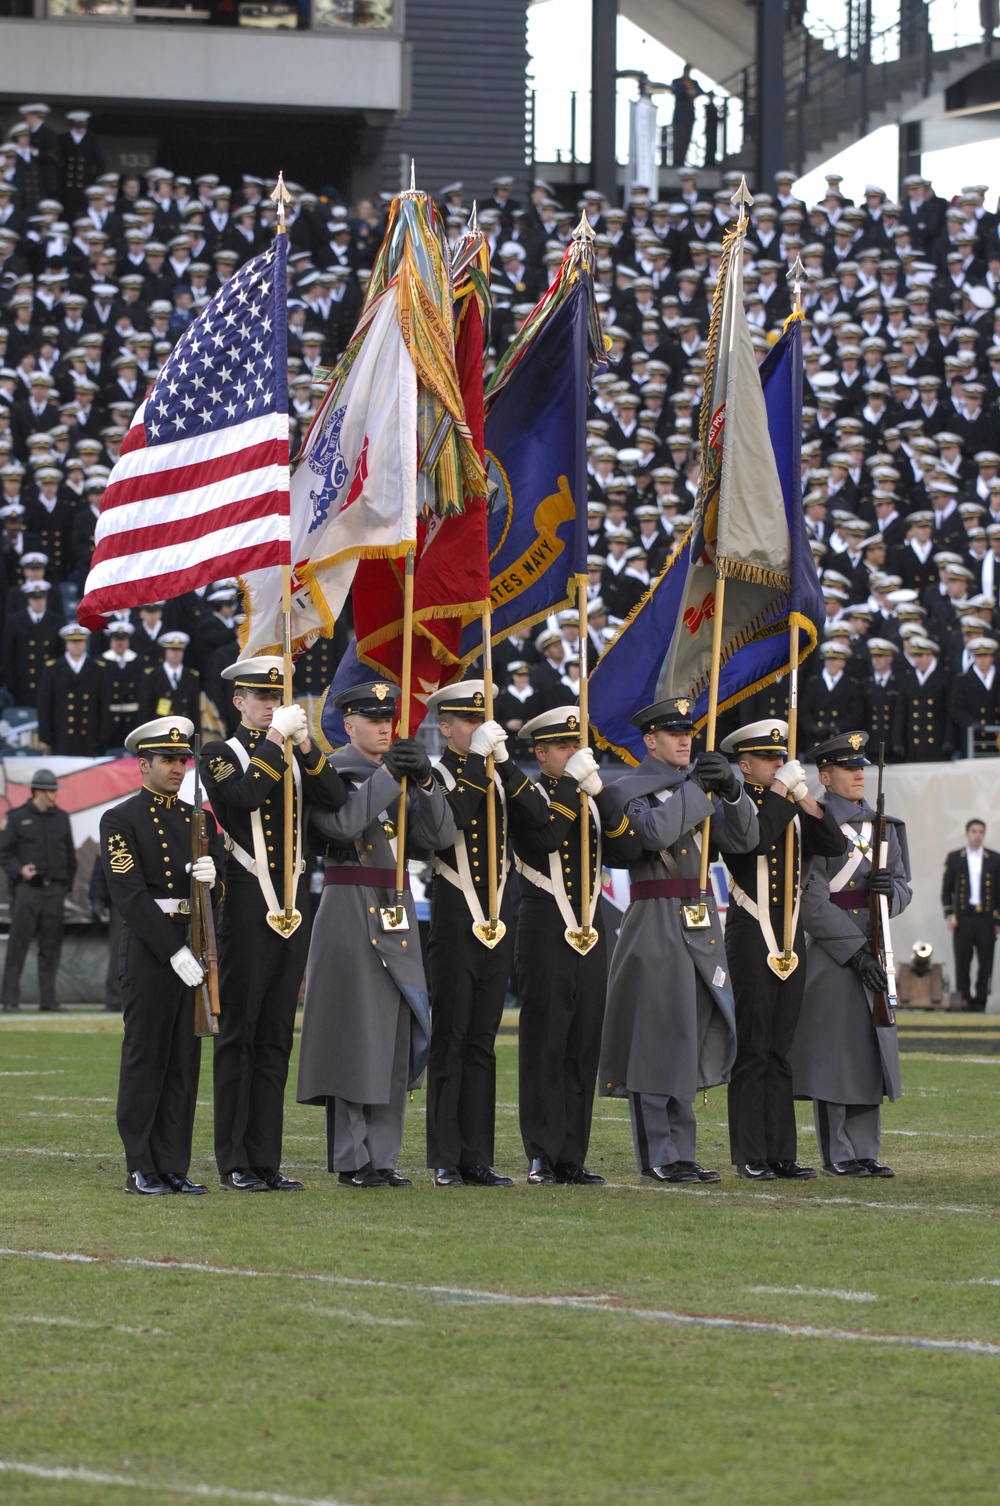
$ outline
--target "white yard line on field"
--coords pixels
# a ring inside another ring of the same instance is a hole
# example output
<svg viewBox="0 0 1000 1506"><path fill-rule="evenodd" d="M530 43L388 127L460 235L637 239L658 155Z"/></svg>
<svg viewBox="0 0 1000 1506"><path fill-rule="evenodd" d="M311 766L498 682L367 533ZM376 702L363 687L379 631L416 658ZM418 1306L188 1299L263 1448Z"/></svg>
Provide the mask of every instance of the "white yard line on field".
<svg viewBox="0 0 1000 1506"><path fill-rule="evenodd" d="M22 1314L0 1317L0 1321L14 1325L23 1324L91 1330L103 1330L132 1336L147 1337L167 1337L167 1331L159 1328L132 1327L95 1320L86 1320L69 1317Z"/></svg>
<svg viewBox="0 0 1000 1506"><path fill-rule="evenodd" d="M743 1288L749 1293L771 1295L790 1295L828 1298L857 1303L870 1303L879 1301L878 1295L868 1292L836 1289L814 1288L797 1285L784 1287L780 1286L754 1285Z"/></svg>
<svg viewBox="0 0 1000 1506"><path fill-rule="evenodd" d="M698 1329L733 1331L840 1342L865 1342L883 1346L928 1349L1000 1357L1000 1344L976 1339L948 1338L825 1327L729 1315L717 1315L631 1306L612 1297L569 1294L547 1295L519 1295L480 1289L312 1273L216 1265L210 1263L168 1259L155 1260L141 1257L101 1256L88 1253L0 1248L0 1257L178 1273L305 1283L355 1289L397 1291L442 1302L516 1308L543 1308L622 1317Z"/></svg>
<svg viewBox="0 0 1000 1506"><path fill-rule="evenodd" d="M260 1506L347 1506L328 1497L317 1498L199 1483L167 1482L67 1466L40 1466L23 1461L0 1459L0 1473L16 1474L42 1480L141 1490L145 1499L152 1495L169 1495L262 1504Z"/></svg>

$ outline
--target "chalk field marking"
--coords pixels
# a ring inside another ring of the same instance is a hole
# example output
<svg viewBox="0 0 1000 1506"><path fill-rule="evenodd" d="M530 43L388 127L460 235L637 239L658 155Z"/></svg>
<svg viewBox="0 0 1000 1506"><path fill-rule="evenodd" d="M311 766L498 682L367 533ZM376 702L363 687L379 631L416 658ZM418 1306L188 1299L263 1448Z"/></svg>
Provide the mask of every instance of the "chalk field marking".
<svg viewBox="0 0 1000 1506"><path fill-rule="evenodd" d="M0 1071L0 1077L31 1077L57 1075L66 1075L65 1069L27 1069L23 1070L8 1070Z"/></svg>
<svg viewBox="0 0 1000 1506"><path fill-rule="evenodd" d="M146 1495L177 1495L210 1499L260 1503L264 1506L347 1506L329 1498L315 1498L213 1485L164 1482L72 1467L45 1467L22 1461L0 1459L0 1473L18 1474L38 1479L141 1490Z"/></svg>
<svg viewBox="0 0 1000 1506"><path fill-rule="evenodd" d="M797 1208L817 1206L850 1206L889 1212L950 1213L996 1215L1000 1208L988 1205L950 1205L886 1202L842 1196L825 1196L806 1193L774 1193L748 1190L744 1192L717 1187L700 1187L689 1184L668 1187L647 1183L618 1183L609 1181L605 1184L609 1190L619 1190L666 1200L672 1196L715 1200L731 1198L772 1203L786 1203Z"/></svg>
<svg viewBox="0 0 1000 1506"><path fill-rule="evenodd" d="M876 1294L860 1291L806 1287L802 1285L786 1286L753 1285L744 1288L747 1292L757 1294L805 1296L827 1298L856 1303L872 1303L880 1300Z"/></svg>
<svg viewBox="0 0 1000 1506"><path fill-rule="evenodd" d="M15 1316L0 1318L0 1321L13 1325L25 1324L91 1330L102 1330L131 1336L148 1337L168 1337L167 1331L157 1328L134 1327L103 1322L98 1320L87 1320L68 1317L20 1314Z"/></svg>
<svg viewBox="0 0 1000 1506"><path fill-rule="evenodd" d="M81 1102L111 1104L117 1101L109 1096L73 1095L57 1095L33 1094L28 1096L33 1101L58 1103L73 1102Z"/></svg>
<svg viewBox="0 0 1000 1506"><path fill-rule="evenodd" d="M311 1315L366 1326L394 1328L416 1328L422 1326L417 1320L392 1318L365 1312L339 1308L317 1307L310 1305L296 1304L301 1311L307 1312Z"/></svg>
<svg viewBox="0 0 1000 1506"><path fill-rule="evenodd" d="M885 1346L938 1350L1000 1357L1000 1343L961 1339L943 1339L908 1334L861 1331L724 1315L714 1315L634 1307L606 1295L517 1295L486 1290L377 1279L217 1265L203 1262L95 1255L81 1252L42 1251L0 1247L0 1257L172 1272L300 1282L355 1289L400 1291L433 1299L512 1308L548 1308L614 1315L684 1327L772 1334L787 1337L870 1343Z"/></svg>

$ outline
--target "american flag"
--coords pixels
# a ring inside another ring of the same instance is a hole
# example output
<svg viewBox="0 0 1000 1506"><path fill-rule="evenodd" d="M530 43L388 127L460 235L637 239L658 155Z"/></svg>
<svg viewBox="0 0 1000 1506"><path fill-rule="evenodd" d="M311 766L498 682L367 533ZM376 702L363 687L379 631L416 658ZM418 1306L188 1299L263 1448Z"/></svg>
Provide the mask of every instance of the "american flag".
<svg viewBox="0 0 1000 1506"><path fill-rule="evenodd" d="M81 622L97 631L112 611L178 595L221 578L289 563L289 447L287 405L286 236L278 234L272 246L237 272L182 334L134 417L103 495L91 566L78 615Z"/></svg>

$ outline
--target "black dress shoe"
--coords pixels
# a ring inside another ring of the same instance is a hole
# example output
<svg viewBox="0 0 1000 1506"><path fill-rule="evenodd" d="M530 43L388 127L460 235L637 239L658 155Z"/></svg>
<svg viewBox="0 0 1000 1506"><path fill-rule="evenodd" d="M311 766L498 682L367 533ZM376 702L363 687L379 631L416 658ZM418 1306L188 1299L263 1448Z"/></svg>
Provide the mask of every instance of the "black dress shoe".
<svg viewBox="0 0 1000 1506"><path fill-rule="evenodd" d="M648 1180L661 1184L690 1184L698 1182L700 1178L694 1164L689 1162L678 1162L667 1165L643 1168L641 1174L643 1179Z"/></svg>
<svg viewBox="0 0 1000 1506"><path fill-rule="evenodd" d="M488 1187L513 1187L513 1179L497 1173L494 1169L481 1163L477 1163L469 1166L461 1166L459 1170L464 1182L468 1185L474 1185Z"/></svg>
<svg viewBox="0 0 1000 1506"><path fill-rule="evenodd" d="M393 1168L379 1169L377 1175L383 1178L387 1186L398 1188L412 1186L412 1180L399 1174Z"/></svg>
<svg viewBox="0 0 1000 1506"><path fill-rule="evenodd" d="M561 1184L580 1185L606 1185L606 1179L600 1175L589 1171L582 1163L557 1162L554 1169L557 1182Z"/></svg>
<svg viewBox="0 0 1000 1506"><path fill-rule="evenodd" d="M162 1195L167 1195L170 1190L167 1185L154 1174L146 1175L139 1171L132 1171L127 1174L125 1193L157 1196Z"/></svg>
<svg viewBox="0 0 1000 1506"><path fill-rule="evenodd" d="M166 1172L161 1172L159 1176L170 1192L178 1194L197 1195L207 1194L207 1187L203 1184L198 1184L185 1175Z"/></svg>
<svg viewBox="0 0 1000 1506"><path fill-rule="evenodd" d="M248 1170L237 1169L224 1175L220 1179L220 1186L225 1190L232 1190L252 1192L262 1192L267 1190L267 1183L252 1172Z"/></svg>
<svg viewBox="0 0 1000 1506"><path fill-rule="evenodd" d="M67 1012L66 1006L60 1003L54 1003L52 1004L39 1006L39 1012L45 1012L60 1013Z"/></svg>
<svg viewBox="0 0 1000 1506"><path fill-rule="evenodd" d="M884 1178L889 1178L894 1177L895 1173L891 1167L872 1158L860 1158L859 1163L867 1172L870 1176Z"/></svg>
<svg viewBox="0 0 1000 1506"><path fill-rule="evenodd" d="M855 1159L838 1163L823 1163L822 1170L824 1175L839 1177L867 1177L869 1173L868 1168Z"/></svg>
<svg viewBox="0 0 1000 1506"><path fill-rule="evenodd" d="M736 1166L737 1176L742 1179L748 1179L762 1181L775 1179L776 1173L767 1162L754 1162L752 1163L743 1163Z"/></svg>
<svg viewBox="0 0 1000 1506"><path fill-rule="evenodd" d="M456 1167L437 1167L432 1184L439 1187L453 1187L465 1185L463 1177Z"/></svg>
<svg viewBox="0 0 1000 1506"><path fill-rule="evenodd" d="M340 1186L364 1189L385 1187L389 1185L384 1174L374 1169L369 1162L363 1167L353 1172L342 1172L338 1174L338 1182Z"/></svg>
<svg viewBox="0 0 1000 1506"><path fill-rule="evenodd" d="M529 1185L556 1185L558 1180L554 1167L547 1157L538 1157L531 1160L526 1180Z"/></svg>
<svg viewBox="0 0 1000 1506"><path fill-rule="evenodd" d="M293 1191L304 1190L304 1185L302 1181L288 1178L279 1171L258 1170L254 1169L252 1174L264 1182L269 1190L282 1191Z"/></svg>
<svg viewBox="0 0 1000 1506"><path fill-rule="evenodd" d="M704 1168L697 1163L685 1163L692 1165L695 1172L696 1172L698 1181L702 1183L716 1183L721 1181L720 1173L714 1170Z"/></svg>
<svg viewBox="0 0 1000 1506"><path fill-rule="evenodd" d="M797 1179L801 1180L815 1178L817 1174L814 1168L802 1165L793 1160L781 1160L769 1164L776 1177L786 1179Z"/></svg>

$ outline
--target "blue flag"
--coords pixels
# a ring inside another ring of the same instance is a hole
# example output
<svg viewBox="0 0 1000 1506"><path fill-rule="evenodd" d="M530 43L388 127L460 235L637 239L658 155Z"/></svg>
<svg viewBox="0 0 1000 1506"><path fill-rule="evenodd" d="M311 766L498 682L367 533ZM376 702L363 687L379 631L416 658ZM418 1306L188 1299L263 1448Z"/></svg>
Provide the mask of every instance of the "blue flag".
<svg viewBox="0 0 1000 1506"><path fill-rule="evenodd" d="M764 621L759 621L720 667L718 708L721 712L765 687L790 668L790 628L799 628L798 664L815 648L825 614L820 585L806 534L801 500L801 405L802 383L801 322L795 319L777 342L760 368L770 441L778 474L787 528L790 590L782 594ZM641 734L629 724L629 717L664 694L663 683L670 647L679 628L692 634L704 624L679 619L693 610L688 601L692 536L689 530L679 541L660 574L593 671L590 681L590 715L598 743L619 752L629 763L640 761L646 752ZM694 696L694 717L702 724L707 716L708 690L702 686ZM704 607L707 619L711 616L711 602Z"/></svg>
<svg viewBox="0 0 1000 1506"><path fill-rule="evenodd" d="M586 426L589 377L589 330L591 287L589 278L580 274L551 316L542 322L502 386L487 401L485 436L487 474L495 490L488 523L493 641L525 629L571 603L574 576L586 572ZM460 653L465 664L478 656L482 646L482 628L478 617L464 626Z"/></svg>

